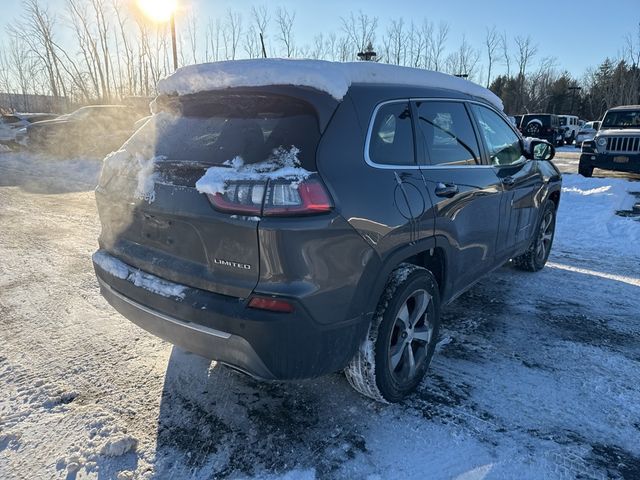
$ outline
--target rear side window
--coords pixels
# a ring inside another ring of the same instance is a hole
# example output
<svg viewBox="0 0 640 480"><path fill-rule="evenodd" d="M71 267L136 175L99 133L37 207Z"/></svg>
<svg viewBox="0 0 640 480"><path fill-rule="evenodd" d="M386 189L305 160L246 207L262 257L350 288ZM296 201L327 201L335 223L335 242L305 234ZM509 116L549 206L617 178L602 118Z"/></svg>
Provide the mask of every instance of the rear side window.
<svg viewBox="0 0 640 480"><path fill-rule="evenodd" d="M267 160L275 149L296 147L299 151L298 158L303 168L315 170L315 155L320 136L319 128L315 110L307 103L297 99L280 95L268 95L225 95L199 96L178 99L167 105L138 131L130 143L143 144L151 156L162 156L171 161L190 161L214 165L220 165L237 157L241 157L245 164L257 163Z"/></svg>
<svg viewBox="0 0 640 480"><path fill-rule="evenodd" d="M464 104L460 102L428 101L416 102L418 114L417 125L417 137L422 146L426 156L423 160L424 164L439 165L475 165L479 163L479 148L471 122Z"/></svg>
<svg viewBox="0 0 640 480"><path fill-rule="evenodd" d="M413 133L410 104L406 102L383 104L378 110L374 121L369 140L369 157L372 162L384 165L415 165Z"/></svg>

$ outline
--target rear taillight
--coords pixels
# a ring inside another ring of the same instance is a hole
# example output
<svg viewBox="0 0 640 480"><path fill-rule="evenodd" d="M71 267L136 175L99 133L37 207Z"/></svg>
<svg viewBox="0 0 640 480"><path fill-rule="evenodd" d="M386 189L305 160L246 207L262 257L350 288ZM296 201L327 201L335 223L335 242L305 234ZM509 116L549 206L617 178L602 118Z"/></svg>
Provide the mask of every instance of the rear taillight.
<svg viewBox="0 0 640 480"><path fill-rule="evenodd" d="M316 214L330 211L333 206L327 190L318 178L309 177L303 180L274 180L229 182L226 186L224 193L206 194L215 209L227 213L262 216L287 216Z"/></svg>

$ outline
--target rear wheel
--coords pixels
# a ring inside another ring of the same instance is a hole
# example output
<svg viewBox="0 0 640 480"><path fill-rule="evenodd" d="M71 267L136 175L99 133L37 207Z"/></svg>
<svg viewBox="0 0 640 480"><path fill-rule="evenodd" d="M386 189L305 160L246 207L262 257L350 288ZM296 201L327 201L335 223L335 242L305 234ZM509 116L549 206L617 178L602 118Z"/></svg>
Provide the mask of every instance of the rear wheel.
<svg viewBox="0 0 640 480"><path fill-rule="evenodd" d="M555 233L556 213L555 203L548 201L545 205L539 225L535 236L528 250L523 254L513 259L515 265L520 269L533 272L541 270L547 262L549 256Z"/></svg>
<svg viewBox="0 0 640 480"><path fill-rule="evenodd" d="M439 328L440 300L436 280L428 270L411 264L401 264L391 275L379 303L367 337L345 371L346 376L351 385L360 393L378 401L387 402L399 402L416 388L424 376L434 353Z"/></svg>

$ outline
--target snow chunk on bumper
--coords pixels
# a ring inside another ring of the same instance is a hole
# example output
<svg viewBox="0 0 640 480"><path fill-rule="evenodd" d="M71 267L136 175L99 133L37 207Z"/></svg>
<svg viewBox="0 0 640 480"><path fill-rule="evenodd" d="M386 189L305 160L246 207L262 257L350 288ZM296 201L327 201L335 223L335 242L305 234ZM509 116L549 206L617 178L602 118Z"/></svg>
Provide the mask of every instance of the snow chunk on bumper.
<svg viewBox="0 0 640 480"><path fill-rule="evenodd" d="M271 179L282 179L299 182L307 178L311 173L300 166L300 162L298 158L299 149L293 146L288 150L281 147L274 150L269 158L262 162L245 165L241 156L224 162L223 166L217 166L208 168L203 176L196 183L196 189L201 193L214 195L218 193L222 194L226 192L229 181L257 181Z"/></svg>
<svg viewBox="0 0 640 480"><path fill-rule="evenodd" d="M272 85L288 85L308 87L327 93L340 102L352 84L363 83L383 83L449 89L459 91L477 97L483 98L502 110L503 106L501 99L487 89L467 80L443 73L421 69L371 62L334 62L315 60L270 59L250 59L246 60L226 61L182 67L175 73L159 82L157 91L161 94L187 95L203 91L209 91L237 87L256 87Z"/></svg>
<svg viewBox="0 0 640 480"><path fill-rule="evenodd" d="M98 251L93 254L93 260L96 265L114 277L131 282L136 286L143 288L153 293L166 297L175 297L184 300L187 287L167 281L155 276L130 267L123 262L102 251Z"/></svg>

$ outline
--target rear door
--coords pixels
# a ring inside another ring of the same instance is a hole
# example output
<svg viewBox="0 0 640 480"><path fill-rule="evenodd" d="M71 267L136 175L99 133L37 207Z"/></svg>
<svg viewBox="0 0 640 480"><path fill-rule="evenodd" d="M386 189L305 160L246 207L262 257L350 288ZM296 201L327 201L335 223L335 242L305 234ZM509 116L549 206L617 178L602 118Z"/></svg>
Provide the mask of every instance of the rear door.
<svg viewBox="0 0 640 480"><path fill-rule="evenodd" d="M502 223L496 249L497 261L505 261L528 245L536 222L539 196L543 183L536 161L526 159L520 138L506 120L494 110L484 105L472 104L471 108L475 116L482 141L486 149L488 160L495 175L502 186L503 194L500 208Z"/></svg>
<svg viewBox="0 0 640 480"><path fill-rule="evenodd" d="M375 168L368 172L371 184L376 185L375 192L376 202L372 207L378 210L370 216L382 220L385 225L395 226L387 236L376 240L374 245L381 251L391 251L399 247L433 235L433 222L431 213L431 202L416 160L415 135L412 118L413 114L409 99L384 102L375 109L365 149L366 163ZM378 207L380 201L385 202L385 208ZM386 209L386 200L393 204Z"/></svg>
<svg viewBox="0 0 640 480"><path fill-rule="evenodd" d="M434 204L435 240L449 252L448 258L452 296L465 289L482 275L492 269L495 263L495 249L500 220L500 202L502 188L492 168L482 162L480 143L467 107L463 101L449 100L415 99L413 103L417 128L416 134L421 168L425 185Z"/></svg>

